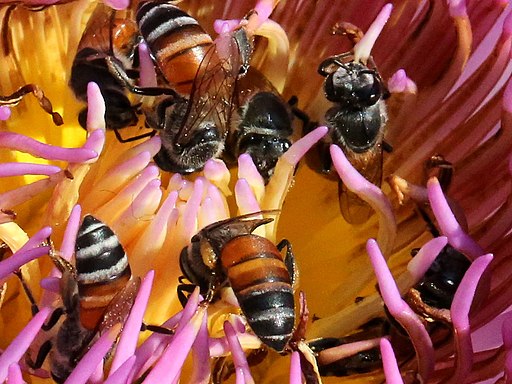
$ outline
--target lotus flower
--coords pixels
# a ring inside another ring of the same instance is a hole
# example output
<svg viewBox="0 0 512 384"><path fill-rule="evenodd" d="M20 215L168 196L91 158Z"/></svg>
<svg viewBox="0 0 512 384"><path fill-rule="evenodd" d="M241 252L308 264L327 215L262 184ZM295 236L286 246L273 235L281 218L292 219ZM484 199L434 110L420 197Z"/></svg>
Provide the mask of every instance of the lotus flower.
<svg viewBox="0 0 512 384"><path fill-rule="evenodd" d="M379 350L375 368L321 379L324 383L347 382L507 382L510 378L511 331L507 309L512 303L507 262L511 224L509 217L511 100L510 67L512 20L505 1L360 2L300 1L217 2L181 1L178 6L193 15L212 36L231 30L248 14L247 28L258 40L249 65L259 69L287 100L296 95L298 108L321 125L302 138L300 121L293 146L281 157L267 185L249 155L241 155L230 169L221 159L210 159L201 171L188 176L163 172L151 161L162 145L159 136L121 144L111 130L105 130L105 104L97 84L88 84L87 131L79 127L77 117L84 104L76 99L68 85L71 65L85 24L96 2L2 1L5 10L0 77L0 95L7 96L32 83L22 98L0 97L0 177L0 235L3 259L0 263L1 346L0 380L11 383L50 382L48 362L40 370L29 366L44 340L53 336L42 329L61 300L60 273L47 255L49 251L71 261L82 215L93 214L113 229L127 253L133 274L143 279L127 320L103 333L83 353L67 382L78 383L178 382L205 383L216 379L250 383L300 382L310 366L340 363L370 349ZM266 350L250 328L228 288L223 290L219 300L207 305L195 290L183 308L176 293L180 275L179 254L193 235L210 223L246 213L278 209L273 221L255 231L276 243L284 237L292 243L300 275L297 291L305 292L310 319L303 334L285 356ZM315 168L316 145L328 132L323 116L331 106L322 89L324 78L316 73L320 61L351 50L354 60L373 61L389 91L385 139L394 149L384 154L383 185L373 185L357 172L338 145L330 146L333 168L328 178ZM427 307L411 298L411 288L416 288L446 245L471 260L447 309L426 316ZM346 223L338 208L338 184L336 178L373 208L375 214L361 226ZM362 339L312 354L309 348L317 338L344 338L356 332ZM334 24L347 21L365 33L359 41L332 33ZM370 319L381 319L393 329L389 334L365 334ZM174 335L140 332L142 323L162 325ZM404 351L391 335L400 331L410 347ZM123 138L140 134L142 125L122 129ZM427 167L434 155L442 155L442 167ZM151 86L151 73L141 69L141 82ZM32 291L38 311L32 306L21 281ZM444 335L427 323L444 320ZM123 10L129 4L113 0L106 5ZM63 126L54 125L56 114L63 118ZM450 183L443 178L450 163ZM410 251L420 249L413 259Z"/></svg>

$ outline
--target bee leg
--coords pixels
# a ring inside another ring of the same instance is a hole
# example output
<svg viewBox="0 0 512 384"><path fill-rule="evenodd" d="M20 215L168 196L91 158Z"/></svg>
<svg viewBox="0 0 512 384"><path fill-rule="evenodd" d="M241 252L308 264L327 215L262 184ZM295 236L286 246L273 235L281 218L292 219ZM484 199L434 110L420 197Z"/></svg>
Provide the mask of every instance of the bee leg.
<svg viewBox="0 0 512 384"><path fill-rule="evenodd" d="M61 316L65 314L65 309L61 307L57 307L52 313L49 319L41 328L42 330L47 331L53 328L57 323Z"/></svg>
<svg viewBox="0 0 512 384"><path fill-rule="evenodd" d="M168 335L173 335L175 332L175 330L161 326L151 324L147 324L143 323L141 325L140 331L150 331L156 333Z"/></svg>
<svg viewBox="0 0 512 384"><path fill-rule="evenodd" d="M52 344L51 340L48 340L42 344L37 354L36 359L35 361L32 361L28 355L26 361L28 366L33 369L37 369L41 368L48 355L52 348Z"/></svg>
<svg viewBox="0 0 512 384"><path fill-rule="evenodd" d="M292 114L300 120L302 121L303 125L303 132L305 132L308 128L310 132L313 128L311 125L312 123L308 114L307 114L302 110L297 107L298 101L298 100L297 96L293 96L288 100L288 104L291 108ZM315 126L317 125L315 121Z"/></svg>
<svg viewBox="0 0 512 384"><path fill-rule="evenodd" d="M329 145L323 142L319 144L322 146L319 149L320 158L321 170L322 173L326 174L330 173L330 172L332 168L332 161L329 150Z"/></svg>
<svg viewBox="0 0 512 384"><path fill-rule="evenodd" d="M177 292L178 298L183 308L186 304L188 300L188 296L193 292L196 286L193 284L182 283L182 281L180 277L180 283L177 287Z"/></svg>
<svg viewBox="0 0 512 384"><path fill-rule="evenodd" d="M116 128L114 129L113 130L115 135L117 139L120 143L126 143L135 141L144 138L148 137L152 137L156 134L156 130L152 130L152 131L142 134L130 137L131 138L124 139L121 135L119 131L120 130Z"/></svg>
<svg viewBox="0 0 512 384"><path fill-rule="evenodd" d="M444 192L446 191L450 185L453 174L453 167L452 163L448 161L440 154L437 154L430 157L425 163L426 172L428 178L435 176L437 177L441 186Z"/></svg>
<svg viewBox="0 0 512 384"><path fill-rule="evenodd" d="M382 143L382 148L385 152L390 153L394 152L393 151L393 147L390 143L385 140L383 140Z"/></svg>
<svg viewBox="0 0 512 384"><path fill-rule="evenodd" d="M290 276L292 286L293 288L298 279L298 270L296 266L295 259L291 243L286 239L282 239L277 245L277 250L282 251L286 246L286 255L284 259L284 262L287 268L288 272Z"/></svg>
<svg viewBox="0 0 512 384"><path fill-rule="evenodd" d="M139 87L132 84L131 80L128 76L123 68L116 61L114 57L107 56L105 60L111 74L122 84L129 90L133 93L138 95L145 96L157 96L166 95L173 96L177 98L180 98L179 94L175 91L169 88L159 87Z"/></svg>
<svg viewBox="0 0 512 384"><path fill-rule="evenodd" d="M346 64L344 62L343 64L343 59L353 56L351 52L347 52L339 55L333 56L332 56L322 61L319 66L317 70L317 71L321 76L326 77L333 72L334 72L333 68L329 68L333 66L336 67L342 67Z"/></svg>
<svg viewBox="0 0 512 384"><path fill-rule="evenodd" d="M62 116L58 113L53 111L53 107L50 100L46 97L40 87L34 84L26 84L10 95L6 96L0 96L0 106L13 106L18 104L26 94L32 93L35 96L43 110L52 116L53 121L55 125L59 126L63 124Z"/></svg>
<svg viewBox="0 0 512 384"><path fill-rule="evenodd" d="M418 206L417 210L420 215L425 222L427 228L432 235L433 237L437 237L441 236L439 231L426 211L422 207Z"/></svg>
<svg viewBox="0 0 512 384"><path fill-rule="evenodd" d="M27 297L31 305L31 310L32 316L33 316L39 312L39 309L32 292L22 275L21 270L16 270L18 271L13 272L18 278Z"/></svg>

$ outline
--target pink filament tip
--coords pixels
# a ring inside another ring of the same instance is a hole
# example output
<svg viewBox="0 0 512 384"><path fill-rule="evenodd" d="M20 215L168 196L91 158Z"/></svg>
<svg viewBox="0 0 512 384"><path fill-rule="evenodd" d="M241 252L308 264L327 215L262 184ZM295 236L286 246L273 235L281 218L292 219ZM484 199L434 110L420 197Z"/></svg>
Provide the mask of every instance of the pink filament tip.
<svg viewBox="0 0 512 384"><path fill-rule="evenodd" d="M448 0L449 12L451 17L455 18L458 17L467 17L466 1L464 0Z"/></svg>
<svg viewBox="0 0 512 384"><path fill-rule="evenodd" d="M9 107L5 106L0 106L0 121L4 121L10 118L11 114L11 110Z"/></svg>
<svg viewBox="0 0 512 384"><path fill-rule="evenodd" d="M104 0L105 4L116 10L121 10L125 9L129 6L130 2L129 0Z"/></svg>

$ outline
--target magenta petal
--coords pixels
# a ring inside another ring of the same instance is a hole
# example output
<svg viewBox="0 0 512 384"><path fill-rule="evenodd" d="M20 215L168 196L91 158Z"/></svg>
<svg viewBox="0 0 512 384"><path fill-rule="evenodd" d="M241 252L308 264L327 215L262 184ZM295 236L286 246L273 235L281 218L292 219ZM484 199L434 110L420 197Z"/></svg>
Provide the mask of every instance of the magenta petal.
<svg viewBox="0 0 512 384"><path fill-rule="evenodd" d="M427 382L431 375L434 369L434 352L432 342L425 327L414 312L401 297L393 277L379 248L375 240L371 239L367 243L367 251L376 275L381 295L390 313L400 324L406 331L411 339L415 349L418 361L418 370L423 382Z"/></svg>
<svg viewBox="0 0 512 384"><path fill-rule="evenodd" d="M47 254L51 248L47 247L37 247L39 248L30 249L26 251L19 251L15 253L10 257L0 262L0 281L6 277L11 273L17 270L22 266L30 261Z"/></svg>
<svg viewBox="0 0 512 384"><path fill-rule="evenodd" d="M134 366L136 360L136 356L132 355L115 371L110 373L104 384L123 384L132 382L131 378L132 370Z"/></svg>
<svg viewBox="0 0 512 384"><path fill-rule="evenodd" d="M154 63L151 57L146 43L141 43L138 48L139 54L140 67L139 78L139 85L142 87L157 87L156 71L155 73Z"/></svg>
<svg viewBox="0 0 512 384"><path fill-rule="evenodd" d="M0 357L0 382L5 382L7 375L9 366L14 363L17 363L23 356L38 333L46 319L51 312L50 308L45 307L40 310L30 321L2 353Z"/></svg>
<svg viewBox="0 0 512 384"><path fill-rule="evenodd" d="M171 382L176 379L191 348L195 340L202 323L204 315L206 317L206 307L200 307L189 321L185 323L183 328L175 334L171 341L167 346L159 361L155 365L146 378L143 383L148 384L153 384L165 382Z"/></svg>
<svg viewBox="0 0 512 384"><path fill-rule="evenodd" d="M144 315L149 299L155 271L151 270L146 275L141 284L130 313L124 325L112 363L111 368L111 372L117 370L128 358L134 354L136 347Z"/></svg>
<svg viewBox="0 0 512 384"><path fill-rule="evenodd" d="M310 148L314 145L323 137L327 134L328 128L324 126L320 126L310 132L299 140L292 144L289 150L283 154L282 159L286 161L291 165L295 166Z"/></svg>
<svg viewBox="0 0 512 384"><path fill-rule="evenodd" d="M378 240L384 254L389 257L392 248L396 237L396 223L391 204L380 188L371 183L362 176L352 165L348 160L341 149L336 145L330 145L330 151L331 157L335 168L338 174L348 189L356 194L376 211L379 216L379 225Z"/></svg>
<svg viewBox="0 0 512 384"><path fill-rule="evenodd" d="M264 180L253 161L252 157L248 154L241 154L238 159L238 179L246 179L249 184L254 188L258 190L264 191Z"/></svg>
<svg viewBox="0 0 512 384"><path fill-rule="evenodd" d="M104 0L105 4L106 4L112 8L117 10L121 10L125 9L129 6L130 2L129 0Z"/></svg>
<svg viewBox="0 0 512 384"><path fill-rule="evenodd" d="M101 360L87 381L87 384L102 384L104 381L104 362L105 361Z"/></svg>
<svg viewBox="0 0 512 384"><path fill-rule="evenodd" d="M11 115L11 110L9 107L5 106L0 106L0 121L4 121L9 119Z"/></svg>
<svg viewBox="0 0 512 384"><path fill-rule="evenodd" d="M99 338L85 355L81 359L65 382L67 384L86 384L89 378L94 372L112 346L119 332L120 325L116 325L110 329Z"/></svg>
<svg viewBox="0 0 512 384"><path fill-rule="evenodd" d="M413 278L413 285L423 278L426 272L447 243L447 238L443 236L432 239L422 246L417 254L412 259L407 265L407 269Z"/></svg>
<svg viewBox="0 0 512 384"><path fill-rule="evenodd" d="M415 83L408 77L406 73L403 69L398 69L400 70L396 71L388 81L387 85L390 93L413 93L411 94L417 93L417 87Z"/></svg>
<svg viewBox="0 0 512 384"><path fill-rule="evenodd" d="M467 17L467 13L466 2L465 0L449 0L447 1L449 8L450 16L453 17Z"/></svg>
<svg viewBox="0 0 512 384"><path fill-rule="evenodd" d="M506 353L505 368L505 374L507 378L507 384L512 378L512 312L508 312L505 317L502 323L502 331L503 341Z"/></svg>
<svg viewBox="0 0 512 384"><path fill-rule="evenodd" d="M86 124L88 132L92 132L96 130L105 130L105 105L103 97L97 84L93 82L89 82L87 88L88 111Z"/></svg>
<svg viewBox="0 0 512 384"><path fill-rule="evenodd" d="M492 254L487 254L475 259L465 274L454 296L452 304L450 309L454 330L457 354L456 369L451 381L455 383L463 383L471 372L473 361L473 351L469 320L469 313L478 284L484 272L493 258Z"/></svg>
<svg viewBox="0 0 512 384"><path fill-rule="evenodd" d="M9 366L8 371L8 377L7 382L10 384L24 384L26 383L23 379L20 367L18 363L14 363Z"/></svg>
<svg viewBox="0 0 512 384"><path fill-rule="evenodd" d="M290 379L289 383L292 384L301 384L302 382L302 376L300 360L300 356L298 351L294 351L291 355L290 362Z"/></svg>
<svg viewBox="0 0 512 384"><path fill-rule="evenodd" d="M354 61L358 62L359 61L366 63L371 54L371 51L376 41L385 25L390 17L393 6L391 3L387 3L382 9L368 29L361 40L354 46Z"/></svg>
<svg viewBox="0 0 512 384"><path fill-rule="evenodd" d="M82 149L87 149L93 151L98 155L90 160L83 162L86 163L92 163L96 162L99 156L103 149L105 142L105 130L95 130L90 133ZM76 162L78 161L73 161Z"/></svg>
<svg viewBox="0 0 512 384"><path fill-rule="evenodd" d="M50 175L55 174L61 171L60 167L50 165L27 163L15 162L17 163L4 163L0 164L0 177L4 177L26 175Z"/></svg>
<svg viewBox="0 0 512 384"><path fill-rule="evenodd" d="M0 132L0 148L5 148L31 154L37 157L44 158L50 160L59 160L77 163L83 162L97 157L97 153L93 150L82 148L65 148L41 143L33 139L26 136L10 132Z"/></svg>
<svg viewBox="0 0 512 384"><path fill-rule="evenodd" d="M40 284L41 288L45 290L55 294L59 294L60 292L60 278L56 277L49 277L41 279Z"/></svg>
<svg viewBox="0 0 512 384"><path fill-rule="evenodd" d="M208 330L207 326L208 322L207 316L204 316L202 324L192 348L193 364L193 371L189 381L190 384L205 384L209 383L211 374L210 365L209 343Z"/></svg>
<svg viewBox="0 0 512 384"><path fill-rule="evenodd" d="M29 239L17 252L17 253L21 252L38 247L45 241L46 241L51 234L52 232L52 228L48 226L49 227L44 227L31 237Z"/></svg>
<svg viewBox="0 0 512 384"><path fill-rule="evenodd" d="M81 209L80 205L75 205L71 211L66 227L61 246L60 253L63 258L69 261L74 253L75 249L75 243L80 223ZM49 281L41 281L41 285L46 291L43 292L40 302L42 306L50 306L55 299L55 293L60 293L60 286L59 288L60 281L57 277L62 275L55 265L51 270L48 276ZM58 280L53 281L49 279L56 279Z"/></svg>
<svg viewBox="0 0 512 384"><path fill-rule="evenodd" d="M386 338L382 338L380 342L380 347L383 365L384 372L386 379L386 384L404 384L398 366L393 349L390 342Z"/></svg>
<svg viewBox="0 0 512 384"><path fill-rule="evenodd" d="M427 187L428 195L431 207L440 227L442 234L446 236L450 244L462 253L473 259L485 253L483 252L481 247L469 236L465 233L455 217L445 197L437 178L431 178L428 182Z"/></svg>
<svg viewBox="0 0 512 384"><path fill-rule="evenodd" d="M252 189L246 179L238 179L235 185L235 191L236 203L239 208L240 214L245 214L255 212L259 212L261 209Z"/></svg>
<svg viewBox="0 0 512 384"><path fill-rule="evenodd" d="M240 20L238 19L222 20L224 19L218 19L213 22L214 31L218 34L225 32L234 31L240 24Z"/></svg>
<svg viewBox="0 0 512 384"><path fill-rule="evenodd" d="M199 210L203 194L204 184L203 180L201 178L197 178L194 183L193 191L191 195L186 204L182 217L183 223L182 221L183 234L187 241L196 233L197 229L197 217Z"/></svg>
<svg viewBox="0 0 512 384"><path fill-rule="evenodd" d="M80 205L75 205L71 211L64 234L60 250L61 254L66 260L70 260L75 250L75 244L78 231L80 225L81 207Z"/></svg>
<svg viewBox="0 0 512 384"><path fill-rule="evenodd" d="M232 325L228 321L224 321L224 330L226 337L231 352L232 358L235 366L236 380L238 384L239 380L242 383L254 383L247 360L246 356L242 348L238 339L237 334Z"/></svg>
<svg viewBox="0 0 512 384"><path fill-rule="evenodd" d="M146 339L144 343L139 347L135 353L137 361L134 367L135 378L138 378L153 364L163 351L163 346L173 337L168 335L163 335L154 333ZM183 310L165 322L162 326L172 328L179 322L179 324L175 331L177 333L188 323L193 315L196 311L199 303L199 289L196 289L189 298L185 307Z"/></svg>

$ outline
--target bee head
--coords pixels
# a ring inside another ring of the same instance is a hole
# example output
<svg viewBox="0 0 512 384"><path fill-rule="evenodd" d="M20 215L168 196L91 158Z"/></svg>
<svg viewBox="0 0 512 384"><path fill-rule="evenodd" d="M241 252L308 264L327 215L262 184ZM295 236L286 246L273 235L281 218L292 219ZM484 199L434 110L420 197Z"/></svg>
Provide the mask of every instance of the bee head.
<svg viewBox="0 0 512 384"><path fill-rule="evenodd" d="M324 89L327 99L332 102L343 104L350 107L359 108L367 107L375 104L383 97L383 89L380 77L376 71L367 67L361 63L351 62L339 66L337 70L327 75L324 85Z"/></svg>

